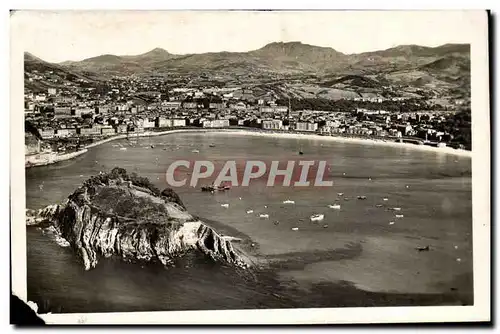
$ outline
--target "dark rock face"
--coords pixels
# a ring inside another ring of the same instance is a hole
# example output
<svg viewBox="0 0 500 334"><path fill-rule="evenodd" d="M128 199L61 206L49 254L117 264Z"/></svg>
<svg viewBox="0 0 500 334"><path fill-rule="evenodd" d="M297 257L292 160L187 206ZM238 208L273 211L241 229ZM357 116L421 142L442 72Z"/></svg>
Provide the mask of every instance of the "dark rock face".
<svg viewBox="0 0 500 334"><path fill-rule="evenodd" d="M116 168L109 173L97 175L89 179L62 203L49 206L37 211L27 211L27 224L31 225L50 222L64 239L68 241L83 261L86 270L96 267L101 256L105 257L118 256L126 260L159 261L165 265L171 264L175 258L191 251L198 251L217 261L243 267L249 267L249 261L241 253L234 249L230 240L195 218L187 212L178 195L169 188L161 192L145 178L141 178L134 174L128 175L124 169Z"/></svg>
<svg viewBox="0 0 500 334"><path fill-rule="evenodd" d="M177 203L179 205L183 208L185 209L185 207L182 201L178 195L178 194L174 192L171 188L166 188L161 192L161 196L165 198L166 201Z"/></svg>

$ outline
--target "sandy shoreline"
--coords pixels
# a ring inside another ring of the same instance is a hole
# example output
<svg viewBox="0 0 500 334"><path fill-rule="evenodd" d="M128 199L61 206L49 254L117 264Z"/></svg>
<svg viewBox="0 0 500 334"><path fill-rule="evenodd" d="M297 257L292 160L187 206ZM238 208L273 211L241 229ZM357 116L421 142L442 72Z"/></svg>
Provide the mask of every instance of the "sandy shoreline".
<svg viewBox="0 0 500 334"><path fill-rule="evenodd" d="M139 134L129 135L129 138L161 136L176 133L203 132L228 133L242 135L269 137L295 139L306 139L331 141L369 145L375 145L413 149L423 151L450 154L465 157L472 157L472 151L457 149L446 147L439 148L425 145L419 145L408 143L400 143L392 141L387 141L378 139L358 138L351 138L339 136L322 136L310 133L297 133L265 132L261 130L255 130L236 128L212 129L203 129L186 129L170 130L158 132L146 132ZM85 146L88 148L96 146L109 141L126 138L125 134L110 138Z"/></svg>
<svg viewBox="0 0 500 334"><path fill-rule="evenodd" d="M456 149L449 147L443 147L441 148L424 145L419 145L408 143L400 143L391 141L387 141L375 139L353 138L338 136L322 136L315 134L311 134L303 133L305 134L293 133L269 133L247 130L238 130L228 129L223 131L226 132L242 135L248 135L266 137L284 138L293 139L307 139L327 141L331 141L369 145L375 145L384 146L413 149L423 151L449 154L466 157L472 157L472 152L466 150Z"/></svg>
<svg viewBox="0 0 500 334"><path fill-rule="evenodd" d="M169 130L157 132L146 132L134 134L129 134L127 138L155 137L177 133L204 132L227 133L238 135L268 137L294 139L302 139L340 142L367 145L374 145L410 149L429 152L449 154L464 157L472 157L472 151L457 149L446 147L439 148L425 145L419 145L408 143L400 143L392 141L386 141L378 139L358 138L351 138L339 136L321 136L317 134L309 133L294 133L266 132L259 130L223 128L225 129L203 129L183 129ZM95 142L85 146L85 150L76 155L69 154L60 156L57 158L42 164L35 164L27 167L31 167L56 163L62 161L69 160L85 152L89 149L114 140L126 139L127 135L118 135Z"/></svg>
<svg viewBox="0 0 500 334"><path fill-rule="evenodd" d="M30 155L25 156L25 167L27 168L40 166L44 166L56 163L62 161L70 160L83 154L89 151L85 147L83 150L67 153L62 154L58 154L53 152Z"/></svg>

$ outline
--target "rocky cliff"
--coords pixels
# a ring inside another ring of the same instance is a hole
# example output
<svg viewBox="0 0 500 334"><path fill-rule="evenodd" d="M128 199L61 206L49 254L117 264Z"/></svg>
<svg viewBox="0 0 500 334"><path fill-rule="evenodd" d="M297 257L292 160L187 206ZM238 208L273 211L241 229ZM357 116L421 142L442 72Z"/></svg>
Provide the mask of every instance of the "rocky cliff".
<svg viewBox="0 0 500 334"><path fill-rule="evenodd" d="M160 191L146 179L133 174L129 175L124 169L116 168L109 173L97 175L87 180L61 204L55 204L37 211L27 210L27 225L48 224L54 227L61 237L67 240L82 260L86 270L94 268L101 257L117 256L129 261L158 261L165 265L171 265L175 258L192 251L201 252L215 261L242 267L249 267L249 261L243 254L234 248L229 238L221 236L216 231L188 213L177 194L169 189Z"/></svg>

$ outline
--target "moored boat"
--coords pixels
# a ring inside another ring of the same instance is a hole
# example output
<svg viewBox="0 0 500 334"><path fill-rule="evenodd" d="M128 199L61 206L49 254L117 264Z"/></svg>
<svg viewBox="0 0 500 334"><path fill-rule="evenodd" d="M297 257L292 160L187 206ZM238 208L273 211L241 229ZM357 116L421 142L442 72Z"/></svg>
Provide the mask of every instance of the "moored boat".
<svg viewBox="0 0 500 334"><path fill-rule="evenodd" d="M324 215L322 214L314 214L316 215L312 215L310 218L311 221L322 221L324 219Z"/></svg>

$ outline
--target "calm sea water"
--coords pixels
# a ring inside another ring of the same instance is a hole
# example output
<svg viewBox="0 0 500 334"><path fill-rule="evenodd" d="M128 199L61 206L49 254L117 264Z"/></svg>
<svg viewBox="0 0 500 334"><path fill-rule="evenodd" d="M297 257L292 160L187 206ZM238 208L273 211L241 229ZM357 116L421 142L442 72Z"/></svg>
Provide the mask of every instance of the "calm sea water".
<svg viewBox="0 0 500 334"><path fill-rule="evenodd" d="M316 140L245 136L222 133L185 133L136 140L131 144L125 140L106 143L73 160L50 166L33 168L26 171L27 208L35 209L63 200L88 177L119 166L149 178L161 189L166 187L165 172L171 161L205 159L220 165L227 160L281 160L327 160L329 167L327 178L334 181L333 187L266 187L266 180L253 180L248 187L233 187L229 192L210 194L188 186L176 189L190 212L211 221L224 231L253 240L258 259L272 264L270 269L250 275L198 258L186 258L175 268L166 269L157 265L130 264L115 260L102 260L94 270L85 272L70 248L62 248L36 228L28 228L28 297L51 312L74 312L251 308L453 304L472 303L472 206L470 158L399 148ZM309 221L310 215L324 213L324 220L318 223ZM419 252L415 248L428 245L431 251ZM329 209L328 204L341 204L341 210ZM400 207L400 212L389 211L389 207ZM269 219L259 218L260 213L268 213ZM286 200L293 200L296 204L282 204ZM360 195L366 196L366 200L357 200Z"/></svg>

